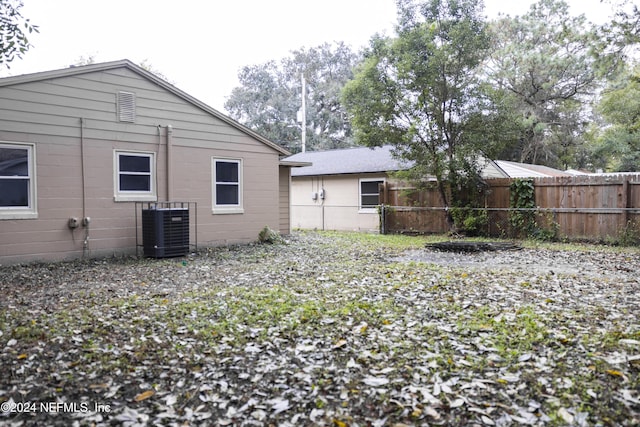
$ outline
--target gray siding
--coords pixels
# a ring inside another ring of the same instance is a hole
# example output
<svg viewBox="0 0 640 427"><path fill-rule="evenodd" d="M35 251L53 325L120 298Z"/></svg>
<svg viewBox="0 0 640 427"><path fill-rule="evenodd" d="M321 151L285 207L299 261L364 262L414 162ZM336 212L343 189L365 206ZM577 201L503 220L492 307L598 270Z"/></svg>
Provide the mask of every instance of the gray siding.
<svg viewBox="0 0 640 427"><path fill-rule="evenodd" d="M114 201L114 149L155 152L158 202L167 200L167 125L172 125L171 164L171 199L198 202L198 244L212 245L255 240L260 229L266 225L281 229L282 211L280 201L279 151L126 67L88 73L0 86L0 141L35 143L38 219L0 219L0 264L25 261L62 259L82 256L87 230L82 227L71 231L67 226L68 217L82 217L84 192L84 215L92 217L88 233L88 254L99 255L135 251L135 203ZM239 158L243 161L244 214L216 215L212 214L212 172L211 161L213 157ZM136 93L136 123L118 122L116 114L116 98L118 90ZM84 156L81 155L81 134L84 134ZM83 192L83 157L85 174ZM81 118L85 120L81 133Z"/></svg>
<svg viewBox="0 0 640 427"><path fill-rule="evenodd" d="M290 193L290 177L291 169L288 167L280 167L279 188L280 186L279 195L280 223L279 230L280 234L285 235L290 234L290 222L291 224L290 215L291 204Z"/></svg>

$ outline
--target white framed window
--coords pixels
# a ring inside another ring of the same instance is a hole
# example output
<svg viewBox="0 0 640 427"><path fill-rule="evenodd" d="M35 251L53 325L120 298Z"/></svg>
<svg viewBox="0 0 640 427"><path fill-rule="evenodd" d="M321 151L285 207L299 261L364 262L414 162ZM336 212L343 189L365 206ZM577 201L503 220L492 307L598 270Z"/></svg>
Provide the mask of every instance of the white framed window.
<svg viewBox="0 0 640 427"><path fill-rule="evenodd" d="M0 142L0 219L30 219L37 218L36 178L35 169L35 145L26 143Z"/></svg>
<svg viewBox="0 0 640 427"><path fill-rule="evenodd" d="M384 183L384 179L359 179L359 208L361 213L371 213L376 212L377 207L380 203L379 192L379 185Z"/></svg>
<svg viewBox="0 0 640 427"><path fill-rule="evenodd" d="M124 151L114 150L114 197L115 201L157 201L156 186L156 176L155 153L151 152Z"/></svg>
<svg viewBox="0 0 640 427"><path fill-rule="evenodd" d="M212 164L213 214L234 214L243 213L243 171L241 159L212 158Z"/></svg>

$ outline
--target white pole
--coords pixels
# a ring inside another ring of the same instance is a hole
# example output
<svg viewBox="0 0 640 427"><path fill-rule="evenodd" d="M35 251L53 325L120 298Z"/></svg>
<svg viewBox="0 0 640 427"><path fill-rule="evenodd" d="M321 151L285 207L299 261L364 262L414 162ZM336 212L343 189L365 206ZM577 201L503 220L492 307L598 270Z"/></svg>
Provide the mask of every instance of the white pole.
<svg viewBox="0 0 640 427"><path fill-rule="evenodd" d="M302 126L301 133L301 151L304 153L306 149L306 83L305 78L303 74L301 74L302 90L302 99L301 112L302 116L301 125Z"/></svg>

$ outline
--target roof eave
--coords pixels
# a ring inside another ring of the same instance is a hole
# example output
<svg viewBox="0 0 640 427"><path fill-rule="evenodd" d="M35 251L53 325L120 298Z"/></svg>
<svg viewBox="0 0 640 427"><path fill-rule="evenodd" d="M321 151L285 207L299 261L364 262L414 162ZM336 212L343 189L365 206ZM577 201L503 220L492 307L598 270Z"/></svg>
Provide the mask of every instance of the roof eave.
<svg viewBox="0 0 640 427"><path fill-rule="evenodd" d="M284 160L280 160L280 166L291 167L309 167L313 165L313 162L291 161L286 160L282 159Z"/></svg>
<svg viewBox="0 0 640 427"><path fill-rule="evenodd" d="M401 169L396 170L390 170L382 171L378 170L374 171L355 171L335 172L337 171L329 172L312 172L306 173L305 171L297 170L295 171L295 175L291 175L296 177L305 176L333 176L348 175L371 174L385 174L387 175L396 172Z"/></svg>

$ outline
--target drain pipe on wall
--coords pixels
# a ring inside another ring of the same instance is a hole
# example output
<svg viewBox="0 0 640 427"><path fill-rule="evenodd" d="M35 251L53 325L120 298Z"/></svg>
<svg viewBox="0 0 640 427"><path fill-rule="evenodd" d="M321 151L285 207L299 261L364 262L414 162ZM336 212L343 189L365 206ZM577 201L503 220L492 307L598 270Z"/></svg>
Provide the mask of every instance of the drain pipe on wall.
<svg viewBox="0 0 640 427"><path fill-rule="evenodd" d="M91 219L87 216L86 187L86 160L85 137L84 131L85 129L85 117L80 117L80 140L81 162L81 174L82 196L82 225L85 231L85 234L83 242L83 257L87 257L89 254L89 227Z"/></svg>
<svg viewBox="0 0 640 427"><path fill-rule="evenodd" d="M326 228L325 219L325 201L326 193L324 187L324 177L321 177L321 179L319 191L319 196L321 201L322 213L322 229L324 232Z"/></svg>
<svg viewBox="0 0 640 427"><path fill-rule="evenodd" d="M166 128L166 191L166 201L169 202L172 200L172 138L173 130L171 125L167 125Z"/></svg>
<svg viewBox="0 0 640 427"><path fill-rule="evenodd" d="M161 146L163 142L162 129L162 125L158 123L157 128L157 134L158 138L157 141L157 145L156 156L159 156L161 151ZM155 177L155 183L154 181L156 191L159 192L159 180L157 171L156 170Z"/></svg>

